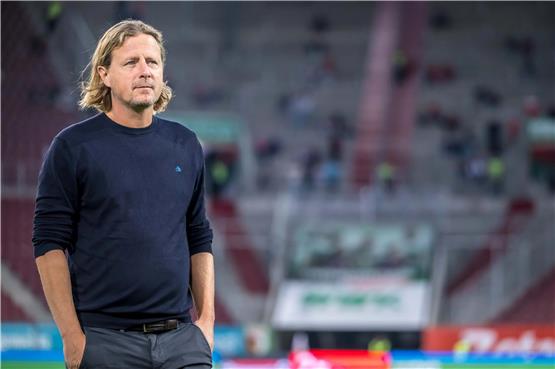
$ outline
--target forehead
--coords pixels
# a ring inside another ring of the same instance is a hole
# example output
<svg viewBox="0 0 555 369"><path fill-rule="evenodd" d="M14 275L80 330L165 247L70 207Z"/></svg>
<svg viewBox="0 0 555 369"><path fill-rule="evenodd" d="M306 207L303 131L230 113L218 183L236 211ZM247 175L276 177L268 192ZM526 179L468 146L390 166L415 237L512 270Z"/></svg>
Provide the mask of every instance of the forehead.
<svg viewBox="0 0 555 369"><path fill-rule="evenodd" d="M121 58L137 56L143 55L147 55L153 57L161 58L161 49L158 43L154 37L150 35L144 34L140 34L135 36L127 37L123 44L119 47L113 50L112 55L115 58Z"/></svg>

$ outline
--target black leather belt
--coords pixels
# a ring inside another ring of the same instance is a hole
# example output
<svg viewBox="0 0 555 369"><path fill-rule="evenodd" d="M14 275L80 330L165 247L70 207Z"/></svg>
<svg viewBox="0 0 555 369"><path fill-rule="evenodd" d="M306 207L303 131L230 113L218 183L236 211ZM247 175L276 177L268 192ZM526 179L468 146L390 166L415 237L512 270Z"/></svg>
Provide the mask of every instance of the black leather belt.
<svg viewBox="0 0 555 369"><path fill-rule="evenodd" d="M151 323L147 323L131 327L125 330L130 331L137 331L145 333L158 333L177 329L179 324L179 320L175 319L168 320Z"/></svg>

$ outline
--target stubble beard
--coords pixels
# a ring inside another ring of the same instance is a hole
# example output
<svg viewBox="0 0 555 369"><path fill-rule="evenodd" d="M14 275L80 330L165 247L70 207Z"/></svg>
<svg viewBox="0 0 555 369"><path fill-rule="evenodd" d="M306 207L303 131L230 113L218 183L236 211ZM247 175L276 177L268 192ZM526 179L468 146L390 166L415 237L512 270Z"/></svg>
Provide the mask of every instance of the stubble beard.
<svg viewBox="0 0 555 369"><path fill-rule="evenodd" d="M129 105L133 110L138 111L144 110L154 106L159 97L157 98L150 98L150 97L147 99L142 99L132 98L130 102L129 100Z"/></svg>

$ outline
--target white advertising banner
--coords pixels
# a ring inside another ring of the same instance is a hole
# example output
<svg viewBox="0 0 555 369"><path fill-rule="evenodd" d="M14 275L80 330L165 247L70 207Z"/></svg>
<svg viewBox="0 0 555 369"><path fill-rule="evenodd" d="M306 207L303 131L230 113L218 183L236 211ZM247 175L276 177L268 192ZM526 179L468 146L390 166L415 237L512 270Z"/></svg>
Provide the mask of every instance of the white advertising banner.
<svg viewBox="0 0 555 369"><path fill-rule="evenodd" d="M326 283L311 281L289 281L282 284L278 294L273 316L273 325L275 329L290 330L336 330L350 331L373 330L419 330L429 323L429 310L428 306L430 289L428 281L381 281L377 280L372 283L343 282L339 283Z"/></svg>

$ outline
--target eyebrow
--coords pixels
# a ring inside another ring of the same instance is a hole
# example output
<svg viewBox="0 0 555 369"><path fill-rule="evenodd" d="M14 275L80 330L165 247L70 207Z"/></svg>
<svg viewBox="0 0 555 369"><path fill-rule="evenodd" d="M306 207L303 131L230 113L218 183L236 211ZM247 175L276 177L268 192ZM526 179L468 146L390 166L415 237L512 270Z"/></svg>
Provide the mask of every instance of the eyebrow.
<svg viewBox="0 0 555 369"><path fill-rule="evenodd" d="M141 58L137 56L133 56L131 57L127 57L123 59L124 64L125 63L131 61L137 61ZM149 61L150 60L157 61L161 61L161 58L151 57L152 56L147 56L146 55L145 60Z"/></svg>

